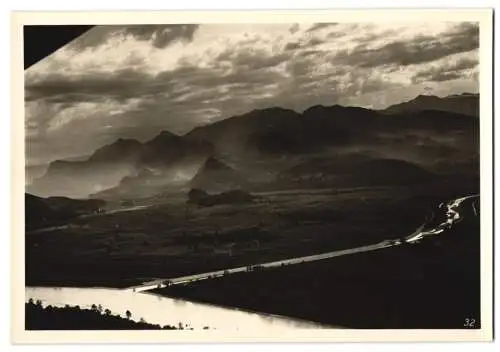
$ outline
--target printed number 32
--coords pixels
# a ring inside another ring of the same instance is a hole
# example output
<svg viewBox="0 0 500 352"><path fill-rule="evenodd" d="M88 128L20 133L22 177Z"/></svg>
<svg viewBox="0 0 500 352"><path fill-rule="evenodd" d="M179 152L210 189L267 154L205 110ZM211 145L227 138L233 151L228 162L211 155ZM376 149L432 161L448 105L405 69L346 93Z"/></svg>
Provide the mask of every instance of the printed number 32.
<svg viewBox="0 0 500 352"><path fill-rule="evenodd" d="M465 320L464 327L471 328L475 327L475 321L476 323L475 319L467 318Z"/></svg>

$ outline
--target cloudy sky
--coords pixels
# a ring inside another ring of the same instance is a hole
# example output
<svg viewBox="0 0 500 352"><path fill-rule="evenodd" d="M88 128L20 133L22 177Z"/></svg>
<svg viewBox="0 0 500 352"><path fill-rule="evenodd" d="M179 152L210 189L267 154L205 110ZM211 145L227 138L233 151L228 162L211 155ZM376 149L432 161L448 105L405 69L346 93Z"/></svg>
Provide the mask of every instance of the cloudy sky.
<svg viewBox="0 0 500 352"><path fill-rule="evenodd" d="M118 138L135 138L142 141L152 138L162 130L183 134L195 127L259 108L279 106L301 111L313 105L353 105L378 109L413 98L419 94L433 94L441 96L465 92L478 92L478 59L479 29L475 23L440 22L410 24L393 22L384 24L366 23L219 25L98 26L25 71L25 91L27 164L34 165L62 158L91 154L95 149Z"/></svg>

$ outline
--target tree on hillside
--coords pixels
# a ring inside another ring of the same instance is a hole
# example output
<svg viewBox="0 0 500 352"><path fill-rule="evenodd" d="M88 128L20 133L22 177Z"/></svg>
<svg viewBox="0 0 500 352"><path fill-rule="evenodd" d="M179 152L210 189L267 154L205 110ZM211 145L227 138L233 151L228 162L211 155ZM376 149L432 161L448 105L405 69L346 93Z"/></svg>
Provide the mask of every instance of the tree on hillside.
<svg viewBox="0 0 500 352"><path fill-rule="evenodd" d="M128 310L127 309L126 314L127 319L130 319L132 315L132 313Z"/></svg>

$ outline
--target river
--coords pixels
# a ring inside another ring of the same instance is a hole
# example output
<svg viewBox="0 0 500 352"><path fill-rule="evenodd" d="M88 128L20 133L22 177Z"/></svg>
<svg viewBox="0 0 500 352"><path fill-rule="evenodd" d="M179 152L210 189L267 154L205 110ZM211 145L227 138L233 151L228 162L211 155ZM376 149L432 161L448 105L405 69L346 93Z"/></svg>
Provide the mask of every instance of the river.
<svg viewBox="0 0 500 352"><path fill-rule="evenodd" d="M280 331L294 329L320 329L326 327L312 322L296 320L290 318L249 312L236 309L215 306L178 299L169 298L149 293L141 293L118 289L98 288L26 287L25 294L25 300L41 300L43 305L62 306L68 304L72 306L78 305L82 308L90 308L92 304L101 305L105 309L110 309L113 314L118 314L124 317L127 310L131 311L133 320L138 321L142 318L149 323L155 324L176 326L180 323L195 330L200 330L206 327L218 330L254 332L265 330Z"/></svg>

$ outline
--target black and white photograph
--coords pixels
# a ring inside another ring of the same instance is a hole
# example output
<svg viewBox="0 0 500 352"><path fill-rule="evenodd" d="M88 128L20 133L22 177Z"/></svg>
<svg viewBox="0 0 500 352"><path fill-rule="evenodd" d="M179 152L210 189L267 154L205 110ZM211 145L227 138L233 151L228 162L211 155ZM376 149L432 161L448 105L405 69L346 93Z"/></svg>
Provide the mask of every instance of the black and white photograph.
<svg viewBox="0 0 500 352"><path fill-rule="evenodd" d="M411 10L390 17L390 11L357 10L363 18L332 11L321 16L260 17L248 13L244 19L227 15L219 22L210 17L182 15L180 23L173 14L160 24L129 12L132 21L82 21L20 23L19 100L14 118L21 126L18 138L21 145L19 203L25 214L14 236L20 237L17 272L21 276L19 318L23 332L124 330L191 330L182 335L219 333L228 336L262 331L275 337L319 333L323 336L348 331L395 331L451 330L485 340L491 339L492 270L491 167L492 114L491 83L492 11L449 12L424 14ZM167 342L172 331L163 331L161 337Z"/></svg>

